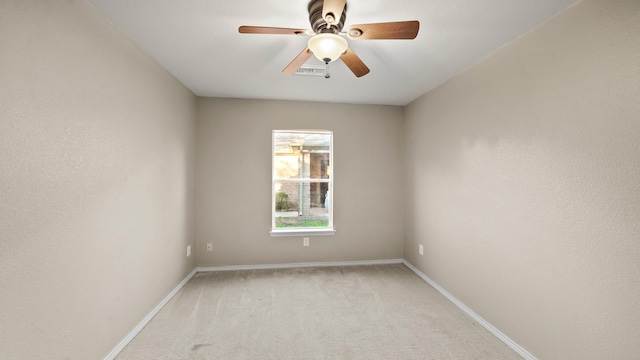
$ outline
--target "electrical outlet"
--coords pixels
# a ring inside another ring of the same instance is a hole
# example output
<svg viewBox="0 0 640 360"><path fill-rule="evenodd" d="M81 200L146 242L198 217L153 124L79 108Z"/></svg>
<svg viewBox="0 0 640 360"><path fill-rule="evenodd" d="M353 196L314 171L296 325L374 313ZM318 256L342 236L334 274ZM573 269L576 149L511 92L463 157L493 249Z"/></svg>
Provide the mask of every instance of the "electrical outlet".
<svg viewBox="0 0 640 360"><path fill-rule="evenodd" d="M186 252L188 258L191 254L191 247L192 246L188 245L186 251Z"/></svg>
<svg viewBox="0 0 640 360"><path fill-rule="evenodd" d="M309 246L309 239L308 237L304 237L303 240L303 246Z"/></svg>
<svg viewBox="0 0 640 360"><path fill-rule="evenodd" d="M419 254L422 255L423 255L423 245L421 244L419 244Z"/></svg>
<svg viewBox="0 0 640 360"><path fill-rule="evenodd" d="M207 243L207 251L212 251L212 243Z"/></svg>

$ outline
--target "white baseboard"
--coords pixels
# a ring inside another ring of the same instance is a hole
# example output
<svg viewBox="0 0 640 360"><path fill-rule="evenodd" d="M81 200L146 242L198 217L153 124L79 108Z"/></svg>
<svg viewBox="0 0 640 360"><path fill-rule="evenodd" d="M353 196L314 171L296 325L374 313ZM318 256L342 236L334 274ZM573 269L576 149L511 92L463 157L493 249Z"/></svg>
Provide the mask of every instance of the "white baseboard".
<svg viewBox="0 0 640 360"><path fill-rule="evenodd" d="M267 264L255 265L218 266L206 267L201 267L195 268L199 272L212 272L225 271L248 270L286 269L295 268L318 267L352 266L369 265L403 264L404 259L388 259L386 260L375 260L353 261L320 262L304 263Z"/></svg>
<svg viewBox="0 0 640 360"><path fill-rule="evenodd" d="M347 261L329 262L303 263L275 264L253 265L224 266L202 267L197 267L178 284L150 313L103 359L106 360L113 360L133 339L148 323L171 299L197 272L210 272L223 271L246 270L279 269L310 267L350 266L365 265L399 264L403 263L404 259L392 259L388 260Z"/></svg>
<svg viewBox="0 0 640 360"><path fill-rule="evenodd" d="M152 318L156 316L159 312L196 273L196 268L191 273L184 278L152 311L113 349L103 360L113 360L133 339L149 322Z"/></svg>
<svg viewBox="0 0 640 360"><path fill-rule="evenodd" d="M280 269L321 267L372 265L399 264L404 264L426 282L434 288L469 316L525 359L528 360L537 360L535 357L488 322L478 315L432 280L404 259L390 259L386 260L345 261L329 262L301 263L275 264L249 265L225 266L197 267L178 284L114 349L103 360L113 360L146 325L197 272L207 272L249 270Z"/></svg>
<svg viewBox="0 0 640 360"><path fill-rule="evenodd" d="M439 292L445 297L469 316L503 342L509 347L516 352L526 360L538 360L534 356L511 339L477 314L456 298L445 290L434 281L428 277L411 264L404 259L402 263L410 269L426 282Z"/></svg>

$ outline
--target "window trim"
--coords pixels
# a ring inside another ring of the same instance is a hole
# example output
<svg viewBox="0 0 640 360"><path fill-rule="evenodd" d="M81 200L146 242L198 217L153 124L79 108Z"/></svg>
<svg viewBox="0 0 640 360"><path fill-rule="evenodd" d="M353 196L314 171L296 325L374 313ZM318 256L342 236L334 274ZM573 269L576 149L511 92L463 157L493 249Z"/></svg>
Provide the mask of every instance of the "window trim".
<svg viewBox="0 0 640 360"><path fill-rule="evenodd" d="M335 235L336 231L335 229L331 229L327 228L325 229L319 230L308 228L297 228L294 230L289 230L273 229L269 232L271 237L277 237L300 236L328 236Z"/></svg>
<svg viewBox="0 0 640 360"><path fill-rule="evenodd" d="M334 173L333 144L333 131L317 129L294 129L290 130L272 130L272 148L271 153L272 161L271 192L272 190L271 207L272 211L271 218L271 226L270 237L276 237L299 236L320 236L335 235L336 231L333 221L334 198L333 195ZM275 135L278 133L303 133L330 134L329 163L331 167L331 172L328 179L284 179L276 178L275 160L276 154ZM329 226L321 228L275 228L276 218L276 211L275 207L276 197L275 184L278 182L319 182L328 184L329 194Z"/></svg>

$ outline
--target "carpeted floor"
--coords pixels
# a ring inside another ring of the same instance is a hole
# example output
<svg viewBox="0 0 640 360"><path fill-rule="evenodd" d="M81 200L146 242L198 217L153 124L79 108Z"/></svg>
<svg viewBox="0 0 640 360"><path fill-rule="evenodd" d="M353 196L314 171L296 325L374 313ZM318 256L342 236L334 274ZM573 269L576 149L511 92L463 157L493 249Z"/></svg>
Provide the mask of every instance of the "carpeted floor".
<svg viewBox="0 0 640 360"><path fill-rule="evenodd" d="M521 359L517 354L462 312L411 271L403 265L364 266L234 271L196 274L182 289L118 356L116 360L135 359L408 359Z"/></svg>

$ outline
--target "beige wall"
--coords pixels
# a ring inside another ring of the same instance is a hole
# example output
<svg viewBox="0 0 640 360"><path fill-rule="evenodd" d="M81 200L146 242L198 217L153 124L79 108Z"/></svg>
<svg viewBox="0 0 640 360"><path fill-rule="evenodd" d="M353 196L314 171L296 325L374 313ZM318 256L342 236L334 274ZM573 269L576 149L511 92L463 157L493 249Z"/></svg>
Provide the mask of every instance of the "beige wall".
<svg viewBox="0 0 640 360"><path fill-rule="evenodd" d="M389 259L402 257L403 208L402 189L403 165L403 109L399 107L274 101L218 99L198 99L197 152L197 232L198 245L197 264L201 266L286 263L325 261ZM270 237L271 219L271 135L273 129L318 129L332 130L334 134L334 161L333 168L335 193L334 224L337 231L335 236L310 237L310 247L302 247L302 237ZM206 251L206 243L213 243L213 252Z"/></svg>
<svg viewBox="0 0 640 360"><path fill-rule="evenodd" d="M640 274L640 121L639 1L586 0L405 108L382 106L222 99L198 99L82 1L0 1L0 311L0 355L13 359L101 359L196 266L406 258L492 324L540 359L632 359L638 353ZM271 129L323 128L335 131L335 236L311 237L311 247L303 247L301 237L269 238ZM425 256L417 255L417 244L425 245ZM184 256L189 243L197 255Z"/></svg>
<svg viewBox="0 0 640 360"><path fill-rule="evenodd" d="M194 243L194 183L195 97L83 1L2 0L0 7L0 359L102 359L195 267L194 256L186 258L185 247Z"/></svg>
<svg viewBox="0 0 640 360"><path fill-rule="evenodd" d="M640 352L640 279L640 3L636 0L585 0L406 107L406 217L404 257L485 319L540 359L637 359ZM418 255L418 244L424 244L425 256Z"/></svg>

